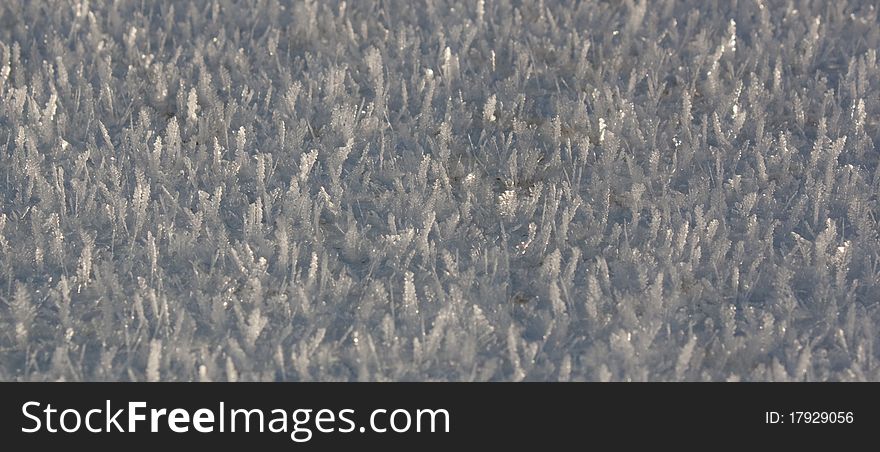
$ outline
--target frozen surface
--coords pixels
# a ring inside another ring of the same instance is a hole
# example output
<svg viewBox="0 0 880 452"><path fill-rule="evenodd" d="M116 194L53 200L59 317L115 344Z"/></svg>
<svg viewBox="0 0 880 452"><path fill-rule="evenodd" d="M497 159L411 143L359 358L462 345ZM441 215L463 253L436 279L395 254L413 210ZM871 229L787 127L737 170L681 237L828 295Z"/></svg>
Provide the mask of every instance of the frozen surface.
<svg viewBox="0 0 880 452"><path fill-rule="evenodd" d="M880 141L880 22L871 1L358 1L1 1L0 15L0 380L880 380L880 254L878 145Z"/></svg>

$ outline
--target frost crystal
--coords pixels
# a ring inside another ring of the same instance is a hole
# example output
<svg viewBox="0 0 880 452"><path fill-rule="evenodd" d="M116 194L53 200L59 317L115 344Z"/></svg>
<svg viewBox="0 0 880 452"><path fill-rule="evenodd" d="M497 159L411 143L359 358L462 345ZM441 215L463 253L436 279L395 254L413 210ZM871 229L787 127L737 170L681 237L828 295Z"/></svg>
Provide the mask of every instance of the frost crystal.
<svg viewBox="0 0 880 452"><path fill-rule="evenodd" d="M222 381L289 380L714 380L879 380L880 295L880 164L877 151L880 140L880 19L869 1L832 9L824 2L745 1L726 9L695 0L671 2L582 0L383 2L215 0L128 2L3 0L0 12L16 23L0 30L0 188L0 380Z"/></svg>

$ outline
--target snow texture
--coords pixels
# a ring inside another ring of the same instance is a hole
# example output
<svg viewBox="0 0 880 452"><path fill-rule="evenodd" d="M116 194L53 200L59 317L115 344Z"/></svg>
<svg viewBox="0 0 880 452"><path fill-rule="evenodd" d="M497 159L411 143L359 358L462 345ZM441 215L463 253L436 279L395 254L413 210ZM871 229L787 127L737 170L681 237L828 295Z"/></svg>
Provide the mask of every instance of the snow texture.
<svg viewBox="0 0 880 452"><path fill-rule="evenodd" d="M880 380L880 169L880 85L878 8L870 1L766 0L697 1L409 0L356 1L202 0L196 1L2 0L0 12L0 380L220 381L581 380Z"/></svg>

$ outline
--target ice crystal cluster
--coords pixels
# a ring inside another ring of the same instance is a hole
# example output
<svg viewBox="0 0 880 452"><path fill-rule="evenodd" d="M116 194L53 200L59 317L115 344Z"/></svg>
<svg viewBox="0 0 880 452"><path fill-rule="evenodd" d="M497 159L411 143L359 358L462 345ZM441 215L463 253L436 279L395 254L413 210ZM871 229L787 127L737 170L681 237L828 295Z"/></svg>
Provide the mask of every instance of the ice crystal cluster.
<svg viewBox="0 0 880 452"><path fill-rule="evenodd" d="M379 380L615 380L880 380L880 166L880 22L874 1L721 0L384 0L358 1L203 0L191 1L3 0L0 11L0 379L147 381Z"/></svg>

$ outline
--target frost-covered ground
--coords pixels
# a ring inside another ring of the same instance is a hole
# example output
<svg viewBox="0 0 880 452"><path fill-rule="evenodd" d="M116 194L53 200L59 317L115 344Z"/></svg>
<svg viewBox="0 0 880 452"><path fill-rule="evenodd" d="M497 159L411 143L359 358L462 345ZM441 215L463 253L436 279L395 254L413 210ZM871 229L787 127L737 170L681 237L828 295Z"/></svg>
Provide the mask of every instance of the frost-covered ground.
<svg viewBox="0 0 880 452"><path fill-rule="evenodd" d="M0 380L880 380L880 253L878 145L880 141L880 20L872 1L443 1L56 1L2 0L0 15Z"/></svg>

